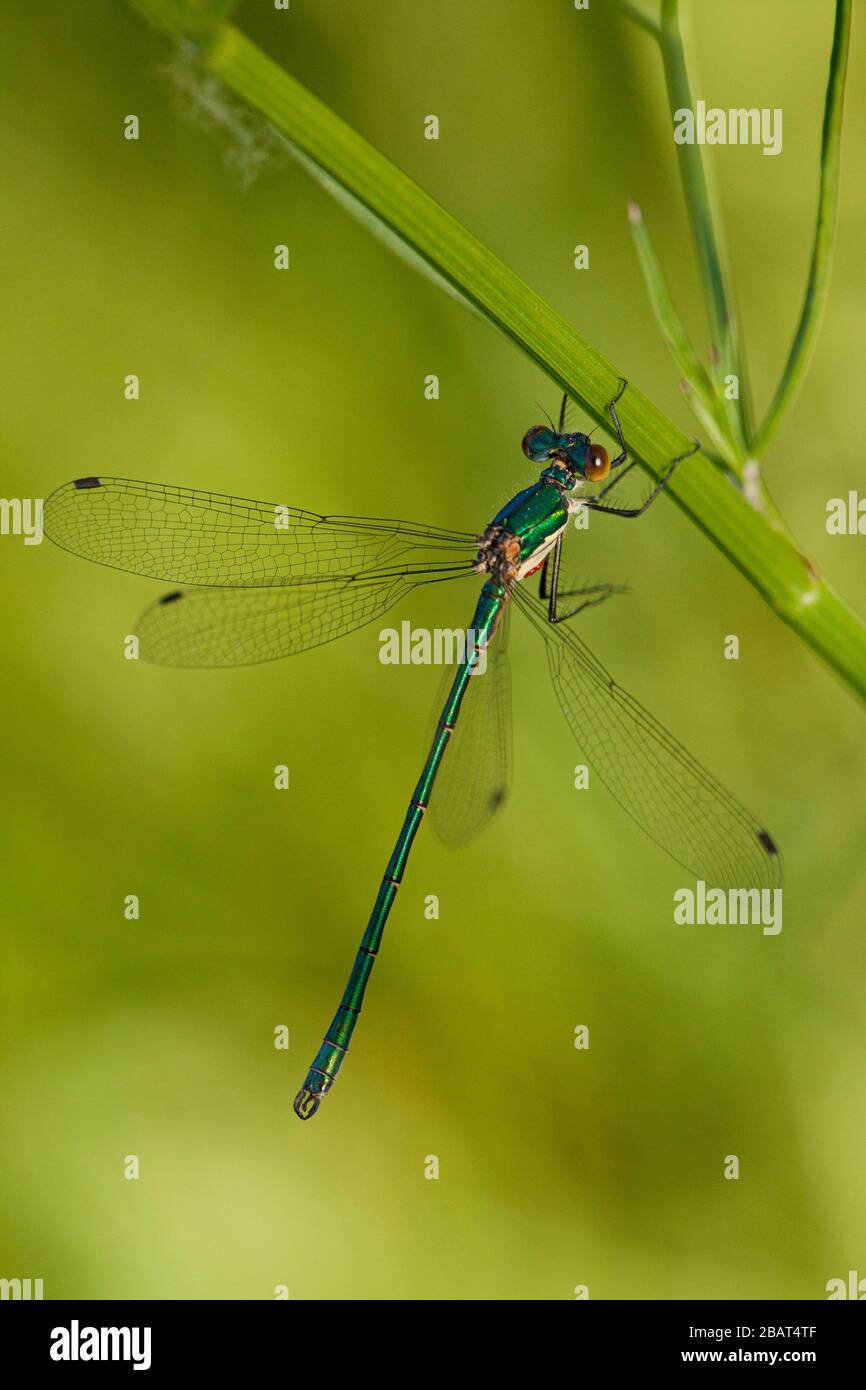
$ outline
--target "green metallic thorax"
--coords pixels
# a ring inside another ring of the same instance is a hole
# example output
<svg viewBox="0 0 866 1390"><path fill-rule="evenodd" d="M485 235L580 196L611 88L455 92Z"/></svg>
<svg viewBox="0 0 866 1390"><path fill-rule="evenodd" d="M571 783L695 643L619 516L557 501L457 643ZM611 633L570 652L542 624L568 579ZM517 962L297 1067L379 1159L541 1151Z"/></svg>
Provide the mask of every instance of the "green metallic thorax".
<svg viewBox="0 0 866 1390"><path fill-rule="evenodd" d="M545 471L537 483L519 493L506 504L492 521L491 527L500 527L517 537L520 543L521 560L528 559L566 524L569 513L567 499L561 487L552 480L555 473L565 475L565 470L552 468Z"/></svg>

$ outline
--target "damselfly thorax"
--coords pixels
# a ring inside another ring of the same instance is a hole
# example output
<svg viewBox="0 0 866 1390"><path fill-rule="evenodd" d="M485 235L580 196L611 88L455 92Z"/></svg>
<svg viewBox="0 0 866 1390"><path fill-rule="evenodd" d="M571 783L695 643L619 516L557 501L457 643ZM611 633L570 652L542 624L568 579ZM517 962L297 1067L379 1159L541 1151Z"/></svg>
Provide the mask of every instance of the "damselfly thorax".
<svg viewBox="0 0 866 1390"><path fill-rule="evenodd" d="M488 573L509 592L515 583L537 572L562 535L572 515L581 505L578 491L581 481L562 467L552 467L544 471L538 482L517 494L496 515L481 536L476 566L479 573Z"/></svg>

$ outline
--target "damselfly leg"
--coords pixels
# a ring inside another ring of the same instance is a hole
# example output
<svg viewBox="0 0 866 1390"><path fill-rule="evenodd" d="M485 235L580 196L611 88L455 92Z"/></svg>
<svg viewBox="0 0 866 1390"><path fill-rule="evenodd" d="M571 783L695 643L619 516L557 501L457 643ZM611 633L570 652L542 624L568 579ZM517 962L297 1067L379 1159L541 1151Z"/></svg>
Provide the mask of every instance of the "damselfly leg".
<svg viewBox="0 0 866 1390"><path fill-rule="evenodd" d="M580 499L587 508L611 515L632 518L642 515L665 488L677 466L701 448L700 441L695 440L692 449L672 460L662 478L646 499L638 506L621 508L604 505L602 499L619 486L635 465L634 459L622 469L622 465L628 456L628 448L616 408L628 385L627 379L623 378L616 396L608 403L607 410L611 418L621 451L610 462L610 470L616 474L597 494ZM567 415L568 398L564 397L560 416L561 426Z"/></svg>
<svg viewBox="0 0 866 1390"><path fill-rule="evenodd" d="M607 408L615 427L620 446L620 453L611 462L611 469L616 469L624 462L628 452L616 410L616 406L628 386L628 380L622 377L620 388L617 394L609 403Z"/></svg>
<svg viewBox="0 0 866 1390"><path fill-rule="evenodd" d="M678 465L698 452L701 447L700 441L695 440L692 449L672 460L663 476L654 489L639 507L631 508L619 508L606 506L600 503L599 498L584 498L584 505L589 508L606 514L629 518L634 518L643 514L665 488ZM623 476L628 472L633 465L629 465L628 469L624 470Z"/></svg>
<svg viewBox="0 0 866 1390"><path fill-rule="evenodd" d="M574 589L559 589L559 582L561 559L562 537L560 536L550 554L546 557L540 573L539 598L548 601L548 620L552 623L565 622L587 608L600 604L616 594L628 592L627 585L603 584L581 587ZM583 597L583 601L565 613L560 614L557 610L558 598Z"/></svg>

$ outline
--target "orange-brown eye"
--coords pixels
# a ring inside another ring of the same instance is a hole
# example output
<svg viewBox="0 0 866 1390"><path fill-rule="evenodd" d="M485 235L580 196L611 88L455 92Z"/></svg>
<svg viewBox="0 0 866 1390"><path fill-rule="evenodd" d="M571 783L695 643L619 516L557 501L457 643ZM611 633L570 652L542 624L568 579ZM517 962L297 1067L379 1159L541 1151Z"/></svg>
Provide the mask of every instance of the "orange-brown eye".
<svg viewBox="0 0 866 1390"><path fill-rule="evenodd" d="M584 470L584 474L587 480L593 482L599 481L606 477L610 470L610 459L606 450L602 445L592 444L588 450Z"/></svg>

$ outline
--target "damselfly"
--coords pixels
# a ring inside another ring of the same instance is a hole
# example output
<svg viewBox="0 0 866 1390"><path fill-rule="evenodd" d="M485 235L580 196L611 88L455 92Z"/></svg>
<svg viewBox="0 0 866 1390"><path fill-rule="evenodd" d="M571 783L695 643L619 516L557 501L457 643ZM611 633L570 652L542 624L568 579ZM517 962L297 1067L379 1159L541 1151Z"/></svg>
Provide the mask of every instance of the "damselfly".
<svg viewBox="0 0 866 1390"><path fill-rule="evenodd" d="M513 601L544 639L555 693L581 750L616 799L644 831L685 868L714 887L774 888L782 878L779 852L769 832L610 676L566 622L618 591L606 583L567 591L559 585L565 529L579 508L625 518L640 517L661 493L678 464L700 446L673 460L656 486L639 505L618 507L606 500L632 468L616 408L627 382L607 408L620 446L614 458L588 435L568 429L569 398L563 397L558 423L532 427L523 438L523 451L542 468L538 481L509 500L480 536L388 519L330 516L180 487L104 477L81 478L56 490L44 505L44 532L66 550L108 566L191 588L167 594L146 610L137 628L141 658L166 666L223 667L269 661L321 645L379 618L418 585L484 576L471 624L472 637L455 669L421 770L340 1004L294 1103L295 1113L307 1120L333 1085L350 1044L384 930L449 743L459 730L453 757L445 762L431 810L445 839L465 840L478 831L505 799L510 745L510 691L503 618ZM486 674L479 675L479 661L494 641ZM524 581L539 574L538 596L530 594ZM564 612L559 601L576 599Z"/></svg>

